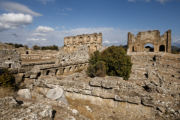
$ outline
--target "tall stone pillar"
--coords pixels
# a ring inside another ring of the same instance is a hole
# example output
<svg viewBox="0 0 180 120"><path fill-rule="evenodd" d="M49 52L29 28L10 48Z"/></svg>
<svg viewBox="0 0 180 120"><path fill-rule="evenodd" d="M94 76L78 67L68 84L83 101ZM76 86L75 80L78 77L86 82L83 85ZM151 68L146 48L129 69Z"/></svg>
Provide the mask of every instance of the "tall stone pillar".
<svg viewBox="0 0 180 120"><path fill-rule="evenodd" d="M167 43L166 47L166 51L169 53L171 53L171 30L168 30L167 33L167 42L165 43Z"/></svg>

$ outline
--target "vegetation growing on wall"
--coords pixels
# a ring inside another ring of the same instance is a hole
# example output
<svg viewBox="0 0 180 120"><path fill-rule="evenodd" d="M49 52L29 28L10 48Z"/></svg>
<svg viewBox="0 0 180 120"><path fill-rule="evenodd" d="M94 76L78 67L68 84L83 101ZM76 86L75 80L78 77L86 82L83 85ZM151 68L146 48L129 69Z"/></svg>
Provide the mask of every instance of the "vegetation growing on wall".
<svg viewBox="0 0 180 120"><path fill-rule="evenodd" d="M132 65L131 60L129 56L128 57L124 48L120 46L111 46L101 53L98 51L94 52L94 53L91 57L89 61L89 66L87 72L90 77L100 76L102 77L106 75L114 76L118 76L123 77L126 81L129 78L131 70Z"/></svg>
<svg viewBox="0 0 180 120"><path fill-rule="evenodd" d="M171 47L171 52L174 54L180 54L180 47L174 46Z"/></svg>
<svg viewBox="0 0 180 120"><path fill-rule="evenodd" d="M10 45L16 48L25 47L27 50L28 48L28 46L26 45L14 43L7 43L5 44Z"/></svg>
<svg viewBox="0 0 180 120"><path fill-rule="evenodd" d="M15 78L12 73L11 73L6 69L4 69L0 68L0 87L13 87L14 89L15 85Z"/></svg>
<svg viewBox="0 0 180 120"><path fill-rule="evenodd" d="M54 45L50 46L42 46L34 45L33 48L33 50L58 50L59 49L58 46Z"/></svg>

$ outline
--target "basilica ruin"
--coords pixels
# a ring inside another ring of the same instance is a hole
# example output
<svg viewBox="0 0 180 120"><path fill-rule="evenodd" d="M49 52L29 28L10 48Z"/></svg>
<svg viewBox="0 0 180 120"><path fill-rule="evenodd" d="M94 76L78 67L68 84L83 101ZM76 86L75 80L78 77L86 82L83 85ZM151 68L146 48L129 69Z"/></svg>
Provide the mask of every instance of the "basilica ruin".
<svg viewBox="0 0 180 120"><path fill-rule="evenodd" d="M96 33L92 34L86 34L74 36L69 36L64 38L64 50L67 52L71 52L76 51L79 47L83 46L87 46L89 50L90 54L91 53L97 50L101 50L100 49L102 46L102 33Z"/></svg>
<svg viewBox="0 0 180 120"><path fill-rule="evenodd" d="M164 52L171 53L171 30L166 31L163 35L160 35L160 34L159 30L152 30L154 31L151 31L139 32L136 37L134 34L133 34L129 32L128 35L128 53L137 52ZM152 45L151 47L149 46L145 46L148 44Z"/></svg>

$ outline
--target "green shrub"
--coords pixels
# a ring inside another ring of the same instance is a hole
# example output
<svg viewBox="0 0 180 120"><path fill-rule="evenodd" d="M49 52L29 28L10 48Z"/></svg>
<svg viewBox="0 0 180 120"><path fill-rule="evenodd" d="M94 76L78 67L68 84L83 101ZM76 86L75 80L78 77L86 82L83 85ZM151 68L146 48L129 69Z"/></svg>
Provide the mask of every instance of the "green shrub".
<svg viewBox="0 0 180 120"><path fill-rule="evenodd" d="M180 47L174 46L171 47L171 52L174 54L180 54Z"/></svg>
<svg viewBox="0 0 180 120"><path fill-rule="evenodd" d="M3 87L15 87L15 79L12 73L11 73L6 69L0 69L0 86Z"/></svg>
<svg viewBox="0 0 180 120"><path fill-rule="evenodd" d="M129 78L131 70L132 65L130 57L126 55L126 52L123 47L113 46L111 46L101 53L97 51L92 55L89 61L89 66L87 70L87 72L90 77L101 76L101 77L105 76L105 74L112 76L118 76L123 77L126 81Z"/></svg>
<svg viewBox="0 0 180 120"><path fill-rule="evenodd" d="M16 48L25 47L27 50L28 48L28 46L26 45L14 43L5 43L5 44L13 46Z"/></svg>
<svg viewBox="0 0 180 120"><path fill-rule="evenodd" d="M103 61L97 61L94 65L90 64L88 67L87 72L88 76L93 77L99 76L100 77L104 77L106 74L106 69L105 62Z"/></svg>
<svg viewBox="0 0 180 120"><path fill-rule="evenodd" d="M33 48L33 50L40 50L42 48L40 46L36 45L34 45Z"/></svg>
<svg viewBox="0 0 180 120"><path fill-rule="evenodd" d="M95 74L96 76L103 77L106 75L106 69L105 62L103 61L98 61L95 65L95 71L96 69Z"/></svg>
<svg viewBox="0 0 180 120"><path fill-rule="evenodd" d="M35 50L59 50L58 46L54 45L50 46L42 46L34 45L33 48Z"/></svg>

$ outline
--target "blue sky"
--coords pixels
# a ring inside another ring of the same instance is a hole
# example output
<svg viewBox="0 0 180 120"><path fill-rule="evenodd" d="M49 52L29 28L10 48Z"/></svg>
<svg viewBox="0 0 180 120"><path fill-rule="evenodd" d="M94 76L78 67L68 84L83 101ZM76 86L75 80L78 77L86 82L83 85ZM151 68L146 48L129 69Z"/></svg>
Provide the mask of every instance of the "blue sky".
<svg viewBox="0 0 180 120"><path fill-rule="evenodd" d="M172 31L172 43L180 46L180 0L13 0L9 1L5 0L0 0L0 42L9 42L27 44L31 46L36 44L41 45L51 45L55 44L59 46L63 46L63 38L66 36L82 34L86 33L103 32L103 44L108 45L118 45L127 43L127 33L131 32L135 34L140 31L152 30L159 29L162 34L169 29L173 30Z"/></svg>

